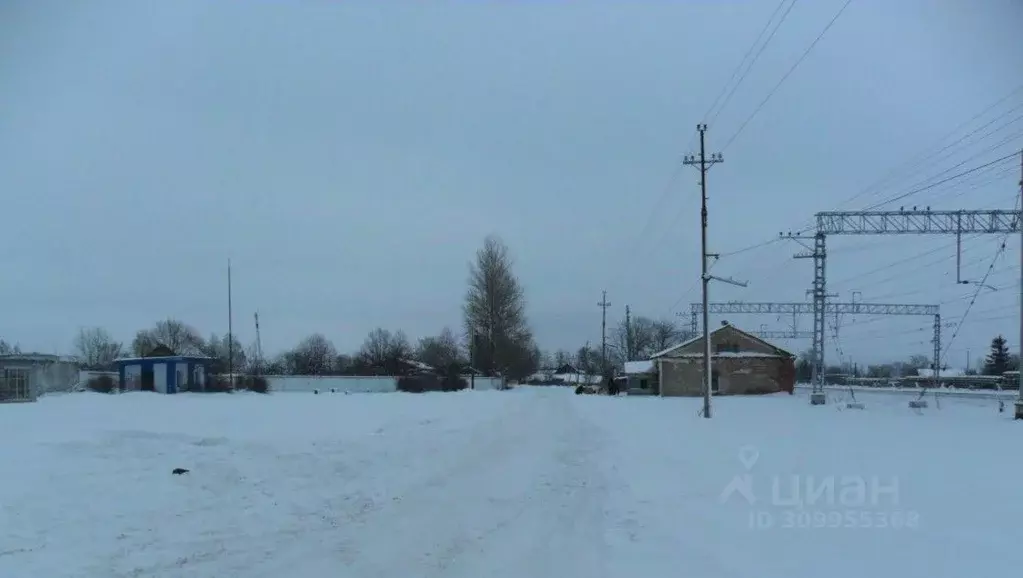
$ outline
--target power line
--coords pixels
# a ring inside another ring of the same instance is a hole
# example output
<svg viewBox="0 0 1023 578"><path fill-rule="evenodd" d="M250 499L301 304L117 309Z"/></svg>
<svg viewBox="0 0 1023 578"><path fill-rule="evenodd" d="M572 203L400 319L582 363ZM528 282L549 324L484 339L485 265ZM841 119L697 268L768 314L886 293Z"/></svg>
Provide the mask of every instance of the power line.
<svg viewBox="0 0 1023 578"><path fill-rule="evenodd" d="M873 210L887 204L900 200L921 192L931 189L940 185L973 173L979 170L1004 162L1017 156L1020 152L1016 151L1012 153L989 162L957 173L934 183L897 195L886 200L867 207L862 211L868 211Z"/></svg>
<svg viewBox="0 0 1023 578"><path fill-rule="evenodd" d="M958 323L950 339L946 344L945 351L942 356L943 361L945 359L948 349L955 340L961 328L982 290L994 266L998 259L1005 251L1009 235L1009 233L1006 233L1000 246L993 258L985 274L977 286L977 288ZM1015 206L1016 210L1020 210L1020 204L1018 201ZM1018 228L1019 224L1017 221L1016 225Z"/></svg>
<svg viewBox="0 0 1023 578"><path fill-rule="evenodd" d="M960 143L973 134L991 124L987 123L934 152L928 152L932 147L940 144L960 131L1010 99L1018 93L1023 92L1023 85L1019 85L1014 89L969 118L935 141L926 149L902 163L892 168L879 179L859 192L838 203L836 207L841 208L860 198L872 193L876 194L881 186L891 181L901 173L905 175L912 174L916 171L905 172L909 169L913 169L933 157ZM812 228L815 219L811 217L790 229L797 234L802 234ZM777 240L774 238L742 249L736 252L742 252L772 243ZM993 120L998 120L1020 107L1015 107L1001 114ZM921 181L925 183L939 175ZM938 174L945 174L950 168ZM990 133L981 139L988 137ZM1004 142L996 146L1001 146Z"/></svg>
<svg viewBox="0 0 1023 578"><path fill-rule="evenodd" d="M925 190L943 184L948 181L940 181L936 183L927 184L933 180L951 172L965 165L971 161L986 154L997 150L1017 139L1023 136L1023 129L982 150L977 152L970 156L936 174L915 183L913 187L919 187L926 184ZM884 204L891 201L884 201L879 204ZM994 131L988 135L998 131Z"/></svg>
<svg viewBox="0 0 1023 578"><path fill-rule="evenodd" d="M754 56L726 96L717 110L709 121L712 125L717 118L727 105L743 81L749 73L790 13L798 0L792 0L788 7ZM781 0L755 41L747 53L729 81L735 79L736 74L750 55L770 26L776 15L788 0ZM714 99L716 104L718 99ZM724 88L727 89L727 83Z"/></svg>
<svg viewBox="0 0 1023 578"><path fill-rule="evenodd" d="M774 10L756 38L732 73L729 79L718 93L707 112L702 116L705 121L714 110L727 90L738 74L770 26L777 14L788 0L781 0Z"/></svg>
<svg viewBox="0 0 1023 578"><path fill-rule="evenodd" d="M629 253L633 253L638 247L641 241L645 238L653 222L655 216L660 213L656 210L668 197L681 174L682 168L682 164L677 164L661 192L644 225L641 229L639 235L636 236L630 247Z"/></svg>
<svg viewBox="0 0 1023 578"><path fill-rule="evenodd" d="M995 151L1007 144L1023 136L1023 130L1014 133L1003 139L999 142L977 152L956 164L936 174L917 182L914 186L918 186L940 176L948 173L989 152ZM971 146L980 142L1007 128L1013 124L1023 119L1023 114L1008 122L1004 123L980 137L976 143L972 143L967 146ZM934 159L924 165L932 165L951 158L958 154L958 151L951 151L950 153ZM958 144L967 137L972 135L984 127L980 127L965 136L961 139L951 144ZM908 172L905 177L919 172L919 170ZM871 196L875 196L882 191L878 189ZM1021 104L1018 108L1023 108Z"/></svg>
<svg viewBox="0 0 1023 578"><path fill-rule="evenodd" d="M723 152L739 136L748 124L762 109L787 79L798 67L812 51L815 47L835 23L853 0L847 0L835 15L792 66L781 78L763 100L746 119L722 148Z"/></svg>
<svg viewBox="0 0 1023 578"><path fill-rule="evenodd" d="M928 153L929 148L890 170L877 181L837 205L838 209L863 196L876 191L880 186L890 181L904 169L911 168L959 143L973 133L971 132L937 151ZM953 136L961 130L999 106L1017 93L1023 91L1023 83L1013 90L957 126L933 143L938 144Z"/></svg>

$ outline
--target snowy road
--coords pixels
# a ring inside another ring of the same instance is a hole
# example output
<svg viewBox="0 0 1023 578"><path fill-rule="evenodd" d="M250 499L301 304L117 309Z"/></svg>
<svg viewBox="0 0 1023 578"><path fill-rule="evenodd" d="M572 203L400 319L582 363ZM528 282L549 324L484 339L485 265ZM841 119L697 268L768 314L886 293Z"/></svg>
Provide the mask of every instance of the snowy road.
<svg viewBox="0 0 1023 578"><path fill-rule="evenodd" d="M932 578L1003 574L1023 564L1013 524L1023 516L1015 482L1023 469L1011 456L1019 428L985 401L952 402L919 415L883 396L866 397L867 411L812 408L797 396L719 399L714 421L696 418L697 401L576 396L563 389L527 388L508 392L436 394L168 396L75 394L0 409L0 497L0 576L99 577L509 577L818 577L824 569L831 577L926 575ZM816 478L817 487L831 475L881 476L887 488L883 500L853 504L824 501L799 507L799 515L856 514L855 523L803 525L791 504L793 489L784 485L785 504L771 498L771 479ZM753 502L720 497L731 478L750 473ZM174 467L190 468L189 475L171 476Z"/></svg>

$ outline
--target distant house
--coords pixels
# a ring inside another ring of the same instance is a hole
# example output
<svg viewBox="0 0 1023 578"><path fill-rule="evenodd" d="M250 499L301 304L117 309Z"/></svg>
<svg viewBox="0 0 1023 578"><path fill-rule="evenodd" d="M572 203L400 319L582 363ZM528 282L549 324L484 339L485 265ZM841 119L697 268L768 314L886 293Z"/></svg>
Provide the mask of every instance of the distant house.
<svg viewBox="0 0 1023 578"><path fill-rule="evenodd" d="M554 370L553 374L576 374L583 373L577 368L571 364L563 364Z"/></svg>
<svg viewBox="0 0 1023 578"><path fill-rule="evenodd" d="M710 332L712 359L712 392L716 394L758 394L782 392L792 392L795 384L795 355L727 323ZM702 335L651 355L651 360L656 365L658 380L658 390L661 396L698 396L704 392L703 341Z"/></svg>
<svg viewBox="0 0 1023 578"><path fill-rule="evenodd" d="M69 391L71 387L77 383L79 374L77 362L74 358L49 354L29 353L20 353L0 356L0 402L25 401L33 401L46 392Z"/></svg>
<svg viewBox="0 0 1023 578"><path fill-rule="evenodd" d="M629 395L655 395L659 392L659 388L657 366L654 360L644 360L640 361L628 361L624 363L623 371L623 375L625 379L625 384L623 388Z"/></svg>
<svg viewBox="0 0 1023 578"><path fill-rule="evenodd" d="M213 358L203 356L193 356L177 355L170 349L163 345L159 345L143 357L122 358L115 360L119 379L119 388L123 391L149 391L170 394L188 391L205 391Z"/></svg>

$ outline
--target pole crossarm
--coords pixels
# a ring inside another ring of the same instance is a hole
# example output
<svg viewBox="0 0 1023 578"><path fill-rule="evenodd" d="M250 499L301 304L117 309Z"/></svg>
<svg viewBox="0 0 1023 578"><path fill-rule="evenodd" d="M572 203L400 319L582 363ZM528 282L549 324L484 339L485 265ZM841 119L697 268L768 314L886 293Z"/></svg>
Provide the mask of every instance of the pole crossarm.
<svg viewBox="0 0 1023 578"><path fill-rule="evenodd" d="M816 213L817 233L827 235L923 234L951 234L1010 233L1019 231L1019 221L1020 211L1011 209L995 209L991 210L964 210L942 211L919 210L877 211L829 211Z"/></svg>
<svg viewBox="0 0 1023 578"><path fill-rule="evenodd" d="M905 304L883 304L856 302L852 303L844 303L826 302L824 310L826 314L882 315L931 316L938 315L940 311L939 305ZM708 312L712 314L810 314L814 312L814 304L802 302L722 302L708 304ZM703 307L701 303L691 303L690 308L692 314L697 315L703 313Z"/></svg>
<svg viewBox="0 0 1023 578"><path fill-rule="evenodd" d="M762 339L811 339L814 334L810 331L763 330L761 331L753 331L747 332Z"/></svg>

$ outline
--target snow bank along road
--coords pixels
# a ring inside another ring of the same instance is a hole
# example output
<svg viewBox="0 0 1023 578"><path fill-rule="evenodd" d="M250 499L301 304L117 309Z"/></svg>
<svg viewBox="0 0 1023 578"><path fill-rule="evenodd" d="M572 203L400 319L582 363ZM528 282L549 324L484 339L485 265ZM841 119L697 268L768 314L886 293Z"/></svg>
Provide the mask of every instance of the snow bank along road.
<svg viewBox="0 0 1023 578"><path fill-rule="evenodd" d="M513 391L434 394L168 396L75 394L0 408L0 577L7 577L408 577L815 577L997 575L1023 566L1016 527L1023 514L1018 484L1023 468L1015 447L1021 429L989 403L954 403L918 415L885 396L867 398L864 412L811 407L799 396L718 399L714 421L696 418L699 400L576 396L562 388L525 388ZM192 470L184 476L170 475L175 466Z"/></svg>

